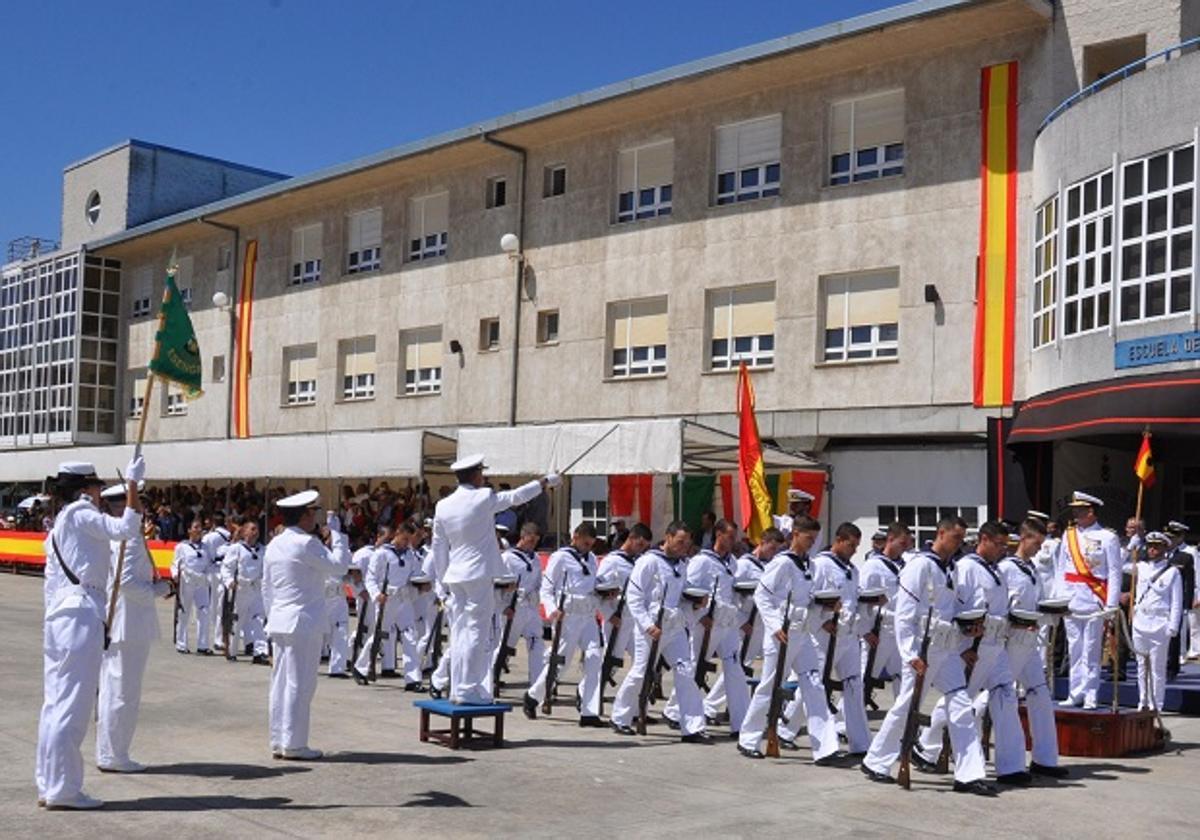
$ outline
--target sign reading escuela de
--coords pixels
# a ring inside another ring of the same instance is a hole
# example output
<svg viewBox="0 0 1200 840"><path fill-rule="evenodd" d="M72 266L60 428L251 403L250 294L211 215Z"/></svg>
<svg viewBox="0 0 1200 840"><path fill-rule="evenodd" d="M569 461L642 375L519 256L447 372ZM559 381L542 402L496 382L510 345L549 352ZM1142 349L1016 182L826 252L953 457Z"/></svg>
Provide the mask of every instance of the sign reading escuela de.
<svg viewBox="0 0 1200 840"><path fill-rule="evenodd" d="M1120 341L1115 344L1115 369L1121 369L1154 365L1180 361L1200 360L1200 331L1185 332Z"/></svg>

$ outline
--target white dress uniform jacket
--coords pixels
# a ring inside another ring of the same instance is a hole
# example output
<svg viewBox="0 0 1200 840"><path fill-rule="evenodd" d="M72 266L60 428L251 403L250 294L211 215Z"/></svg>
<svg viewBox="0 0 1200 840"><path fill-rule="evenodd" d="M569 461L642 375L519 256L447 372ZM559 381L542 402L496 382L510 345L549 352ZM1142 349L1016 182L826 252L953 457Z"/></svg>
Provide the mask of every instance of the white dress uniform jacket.
<svg viewBox="0 0 1200 840"><path fill-rule="evenodd" d="M1166 557L1154 563L1142 563L1139 569L1134 611L1133 644L1137 659L1139 690L1139 708L1147 709L1152 707L1161 710L1165 698L1167 657L1171 638L1177 634L1182 612L1182 578L1179 569L1171 565Z"/></svg>

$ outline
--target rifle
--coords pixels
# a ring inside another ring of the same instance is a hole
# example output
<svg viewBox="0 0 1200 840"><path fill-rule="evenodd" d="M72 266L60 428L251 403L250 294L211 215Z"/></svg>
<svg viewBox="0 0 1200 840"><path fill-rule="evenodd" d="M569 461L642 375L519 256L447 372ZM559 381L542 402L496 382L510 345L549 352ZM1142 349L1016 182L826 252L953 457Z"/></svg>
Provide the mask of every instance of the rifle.
<svg viewBox="0 0 1200 840"><path fill-rule="evenodd" d="M439 603L434 621L426 648L425 657L429 659L429 665L431 672L436 670L442 657L442 628L445 616L445 606Z"/></svg>
<svg viewBox="0 0 1200 840"><path fill-rule="evenodd" d="M792 595L790 591L785 604L783 623L781 629L785 639L779 645L766 724L766 741L765 756L776 758L780 758L778 728L779 721L782 717L785 698L782 686L785 673L787 670L788 638L791 622L791 605Z"/></svg>
<svg viewBox="0 0 1200 840"><path fill-rule="evenodd" d="M707 679L707 673L716 671L717 665L708 660L708 652L710 644L712 626L716 603L716 594L718 586L718 581L714 580L713 589L710 599L710 603L707 615L709 622L704 631L695 670L695 681L698 688L706 693L709 689Z"/></svg>
<svg viewBox="0 0 1200 840"><path fill-rule="evenodd" d="M907 790L911 788L911 754L917 737L920 709L925 677L925 673L915 673L909 709L906 718L900 753L900 766L897 779L899 785ZM928 667L928 652L932 627L933 607L931 606L928 611L925 631L917 657Z"/></svg>
<svg viewBox="0 0 1200 840"><path fill-rule="evenodd" d="M180 615L183 611L182 598L182 569L179 569L177 578L172 581L174 590L175 600L173 612L174 643L178 648L180 636Z"/></svg>
<svg viewBox="0 0 1200 840"><path fill-rule="evenodd" d="M493 667L493 687L499 686L501 673L509 673L508 658L516 653L516 648L509 645L509 641L519 595L519 589L515 589L509 607L510 614L506 619L497 655Z"/></svg>
<svg viewBox="0 0 1200 840"><path fill-rule="evenodd" d="M553 692L556 687L559 665L565 664L565 659L559 654L564 620L564 612L566 592L562 591L559 597L556 609L558 616L555 622L548 666L547 679L545 685L545 697L542 704L542 712L547 715L551 714Z"/></svg>
<svg viewBox="0 0 1200 840"><path fill-rule="evenodd" d="M361 599L356 596L355 598L357 615L357 623L355 635L353 643L352 662L356 662L361 652L365 639L367 623L366 614L369 601L365 598ZM362 593L365 595L365 588Z"/></svg>
<svg viewBox="0 0 1200 840"><path fill-rule="evenodd" d="M659 629L660 633L658 637L651 640L651 644L641 687L639 693L639 701L638 720L636 730L639 735L646 735L646 729L649 704L656 685L657 665L659 658L659 644L664 631L663 623L666 607L666 589L664 585L661 602L654 625Z"/></svg>
<svg viewBox="0 0 1200 840"><path fill-rule="evenodd" d="M748 655L750 643L754 630L754 625L758 612L758 608L756 603L752 604L747 623L750 625L751 629L744 637L740 648L739 661L747 677L753 677L753 668L745 662Z"/></svg>
<svg viewBox="0 0 1200 840"><path fill-rule="evenodd" d="M387 634L383 624L384 614L388 596L388 587L390 572L390 557L386 561L383 583L380 594L383 596L383 600L378 602L375 612L375 623L370 652L370 660L367 677L369 681L377 680L376 669L376 663L382 651L382 643Z"/></svg>
<svg viewBox="0 0 1200 840"><path fill-rule="evenodd" d="M602 665L602 670L600 683L601 687L601 700L603 700L603 686L608 685L617 688L617 684L613 677L613 672L624 665L624 658L615 656L616 643L620 628L615 626L610 630L605 649ZM628 579L627 579L613 615L623 621L627 597Z"/></svg>
<svg viewBox="0 0 1200 840"><path fill-rule="evenodd" d="M865 695L864 702L872 711L877 710L878 706L873 699L873 693L876 688L883 686L884 682L874 677L874 668L879 644L878 640L882 625L883 609L881 605L877 610L871 633L877 640L876 645L870 648L863 677Z"/></svg>
<svg viewBox="0 0 1200 840"><path fill-rule="evenodd" d="M839 613L836 609L832 617L833 629L829 634L829 638L823 670L823 683L827 705L831 714L837 714L837 707L832 698L833 691L842 686L833 679L832 674L838 631Z"/></svg>
<svg viewBox="0 0 1200 840"><path fill-rule="evenodd" d="M236 618L235 607L239 571L237 561L234 563L234 580L231 587L225 587L223 592L221 617L222 627L222 639L227 658L232 659L237 657L230 645L233 634L233 625Z"/></svg>

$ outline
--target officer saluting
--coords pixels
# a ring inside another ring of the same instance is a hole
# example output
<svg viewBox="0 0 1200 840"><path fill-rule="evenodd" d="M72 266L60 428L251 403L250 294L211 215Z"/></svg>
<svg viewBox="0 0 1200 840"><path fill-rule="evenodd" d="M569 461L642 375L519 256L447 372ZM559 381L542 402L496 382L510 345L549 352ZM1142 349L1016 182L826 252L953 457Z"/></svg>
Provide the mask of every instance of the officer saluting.
<svg viewBox="0 0 1200 840"><path fill-rule="evenodd" d="M47 539L46 612L44 622L44 703L40 714L35 774L39 804L51 809L83 810L102 807L103 802L83 794L83 763L80 747L95 708L104 644L105 598L111 563L111 541L137 539L142 519L137 484L145 475L145 463L137 454L126 468L128 505L120 519L102 514L98 508L103 483L90 463L68 462L61 464L54 480L57 495L64 505Z"/></svg>
<svg viewBox="0 0 1200 840"><path fill-rule="evenodd" d="M492 631L495 606L493 579L506 573L495 534L495 514L531 500L540 494L544 488L557 486L562 480L554 473L510 491L495 492L483 482L484 460L482 455L464 457L451 465L460 487L436 505L431 546L431 564L436 576L450 594L451 678L449 690L451 702L463 704L490 704L493 696L488 684L493 647Z"/></svg>
<svg viewBox="0 0 1200 840"><path fill-rule="evenodd" d="M316 687L323 633L326 622L325 605L325 584L328 576L346 574L351 558L347 536L342 532L339 516L332 511L327 514L327 529L322 529L321 537L315 536L317 491L306 490L276 502L284 522L285 529L268 544L263 561L263 595L268 617L266 628L275 650L269 697L271 750L274 757L295 760L319 759L323 753L308 746L310 706ZM323 544L323 539L330 540L330 549Z"/></svg>
<svg viewBox="0 0 1200 840"><path fill-rule="evenodd" d="M797 488L792 488L787 491L787 496L789 504L788 514L772 516L773 524L784 536L786 540L790 540L793 521L802 517L808 516L815 498L812 494Z"/></svg>

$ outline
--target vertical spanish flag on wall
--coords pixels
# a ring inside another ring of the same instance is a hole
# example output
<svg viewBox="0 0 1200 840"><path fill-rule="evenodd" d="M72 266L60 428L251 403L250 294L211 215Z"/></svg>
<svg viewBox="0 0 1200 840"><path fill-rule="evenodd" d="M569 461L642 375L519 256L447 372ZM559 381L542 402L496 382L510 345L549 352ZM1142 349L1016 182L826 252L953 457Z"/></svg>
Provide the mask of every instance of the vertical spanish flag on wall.
<svg viewBox="0 0 1200 840"><path fill-rule="evenodd" d="M766 484L765 469L755 411L755 398L747 366L743 361L739 369L737 385L737 411L739 419L739 444L738 461L739 495L741 520L740 524L752 541L757 541L763 530L772 526L772 500Z"/></svg>
<svg viewBox="0 0 1200 840"><path fill-rule="evenodd" d="M977 267L977 299L974 364L974 406L979 407L1000 407L1012 404L1016 270L1017 110L1018 75L1016 61L983 68L981 82L982 137L980 249Z"/></svg>
<svg viewBox="0 0 1200 840"><path fill-rule="evenodd" d="M235 438L246 438L250 437L249 412L249 380L251 364L251 332L254 285L257 254L257 240L249 240L246 245L243 267L243 277L237 304L233 390L233 425Z"/></svg>

